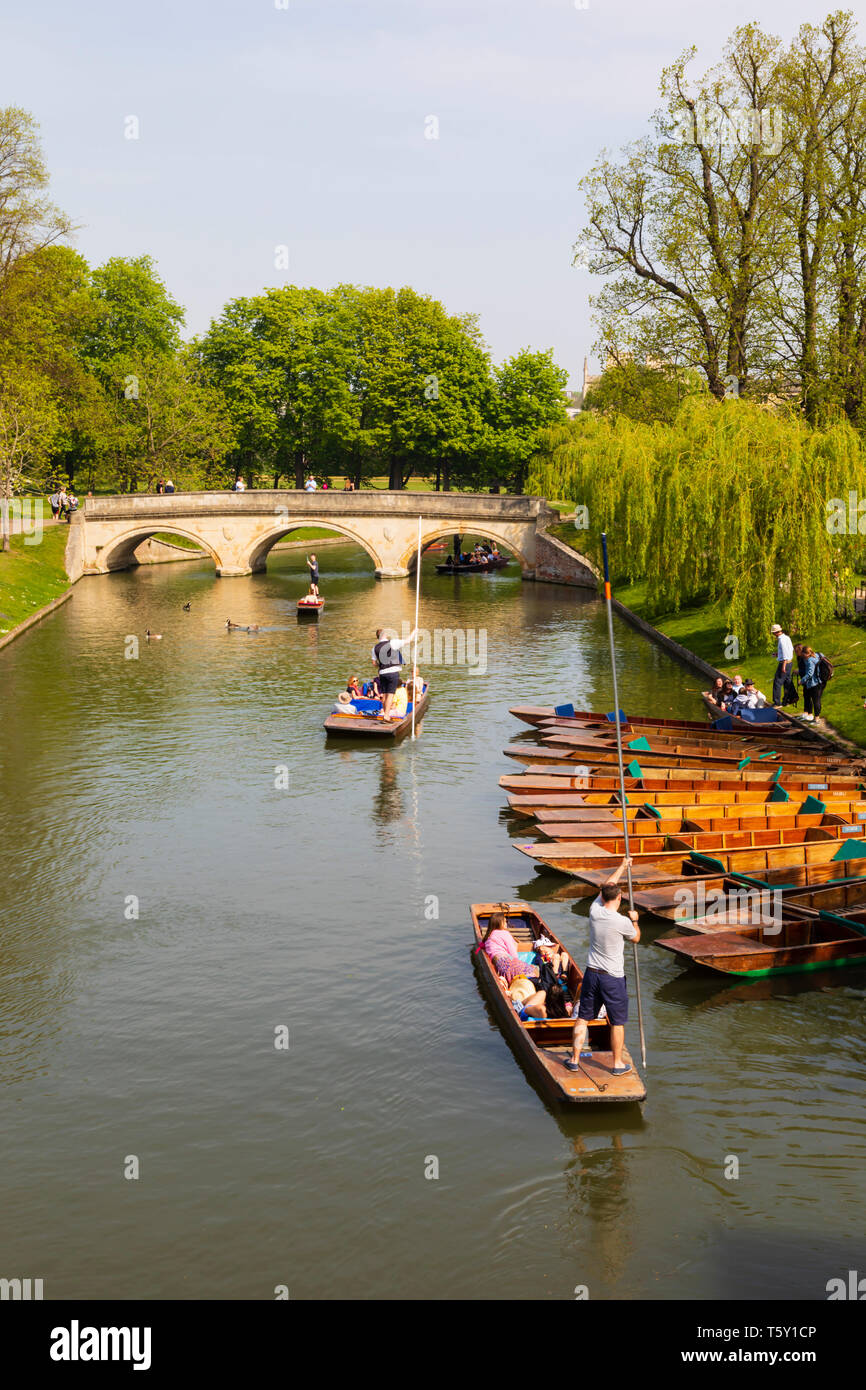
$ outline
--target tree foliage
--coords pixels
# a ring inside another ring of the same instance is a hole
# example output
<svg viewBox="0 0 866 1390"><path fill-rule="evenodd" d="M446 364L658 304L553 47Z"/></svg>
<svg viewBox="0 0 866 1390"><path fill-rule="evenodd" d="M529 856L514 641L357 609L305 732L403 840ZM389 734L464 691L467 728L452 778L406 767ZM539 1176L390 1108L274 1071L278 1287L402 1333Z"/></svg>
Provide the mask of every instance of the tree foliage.
<svg viewBox="0 0 866 1390"><path fill-rule="evenodd" d="M600 558L600 534L610 532L612 574L623 581L648 580L648 598L657 613L675 611L710 597L721 599L731 629L743 645L761 646L774 620L804 633L833 614L836 588L845 588L864 554L859 518L852 529L830 524L851 492L866 498L866 453L859 435L844 417L815 429L792 413L784 415L748 402L722 402L696 398L685 402L672 425L642 423L587 414L546 434L529 476L531 491L587 507L590 525L579 548Z"/></svg>

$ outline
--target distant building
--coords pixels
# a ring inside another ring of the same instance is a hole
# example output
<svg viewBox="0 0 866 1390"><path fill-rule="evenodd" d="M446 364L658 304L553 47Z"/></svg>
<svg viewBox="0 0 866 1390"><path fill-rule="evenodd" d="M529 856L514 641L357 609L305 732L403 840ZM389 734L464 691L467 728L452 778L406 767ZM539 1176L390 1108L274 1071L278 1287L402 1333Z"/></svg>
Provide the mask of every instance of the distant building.
<svg viewBox="0 0 866 1390"><path fill-rule="evenodd" d="M588 371L588 358L585 356L583 370L583 384L582 399L585 399L587 392L600 382L602 374L590 375Z"/></svg>

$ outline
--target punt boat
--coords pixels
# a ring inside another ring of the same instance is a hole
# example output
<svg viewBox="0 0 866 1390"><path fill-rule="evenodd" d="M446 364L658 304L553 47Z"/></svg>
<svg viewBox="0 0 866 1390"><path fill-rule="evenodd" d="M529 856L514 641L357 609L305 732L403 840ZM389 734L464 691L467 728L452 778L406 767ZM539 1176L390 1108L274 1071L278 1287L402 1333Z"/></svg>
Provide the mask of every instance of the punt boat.
<svg viewBox="0 0 866 1390"><path fill-rule="evenodd" d="M704 827L709 821L723 820L733 828L760 828L759 823L785 824L789 818L804 818L804 823L813 823L808 818L817 815L838 815L852 822L866 824L866 801L809 799L772 802L727 803L709 798L703 803L684 803L667 805L635 804L625 806L626 820L637 827L655 827L656 833L661 833L663 824L681 823L685 828L690 821ZM562 795L508 796L509 807L517 817L533 819L546 826L564 822L622 825L623 815L621 805L585 804L578 793L568 793ZM749 819L757 822L752 826L744 824Z"/></svg>
<svg viewBox="0 0 866 1390"><path fill-rule="evenodd" d="M324 598L307 595L297 601L297 612L298 618L305 619L317 619L324 607L325 603Z"/></svg>
<svg viewBox="0 0 866 1390"><path fill-rule="evenodd" d="M615 720L604 713L574 710L571 714L564 713L569 707L519 705L510 708L510 713L523 722L538 727L547 722L554 721L566 727L593 725L610 730L614 728ZM773 717L754 723L741 720L739 732L766 737L766 725L771 724L774 738L778 733L802 737L814 736L810 730L792 721L789 717L778 711L772 711ZM706 720L664 719L653 716L624 715L621 711L620 727L624 730L634 726L656 726L674 730L692 730L702 733L712 730L713 724ZM716 711L715 720L721 722L734 721L727 714L720 716Z"/></svg>
<svg viewBox="0 0 866 1390"><path fill-rule="evenodd" d="M715 818L692 819L675 817L657 820L646 818L631 822L628 838L636 837L644 841L649 838L688 837L706 835L722 835L729 839L731 834L744 835L755 833L768 837L778 837L789 831L813 828L828 828L839 838L843 834L863 835L864 823L847 823L843 817L822 812L812 814L765 817L746 816L739 818L723 814ZM622 820L595 821L545 820L539 818L532 829L544 839L559 841L621 841L623 836Z"/></svg>
<svg viewBox="0 0 866 1390"><path fill-rule="evenodd" d="M412 725L412 702L408 706L406 715L400 720L385 720L380 717L383 702L372 699L354 698L352 704L364 712L357 715L330 714L325 720L323 726L328 736L397 741L410 732ZM423 685L423 692L415 710L416 731L429 703L430 687L428 682Z"/></svg>
<svg viewBox="0 0 866 1390"><path fill-rule="evenodd" d="M505 1036L537 1087L547 1098L564 1104L633 1102L645 1100L646 1089L628 1052L624 1049L624 1058L633 1068L624 1076L613 1076L610 1044L610 1026L606 1019L591 1020L588 1025L587 1052L581 1055L581 1071L571 1073L564 1064L570 1056L573 1025L572 1018L521 1021L490 959L485 952L477 950L493 912L502 911L508 928L522 952L531 952L533 941L544 935L558 947L564 949L553 931L533 909L524 903L494 903L475 903L471 908L474 939L472 959L481 984ZM582 975L569 953L568 986L573 999L578 999Z"/></svg>
<svg viewBox="0 0 866 1390"><path fill-rule="evenodd" d="M716 746L704 742L676 740L667 745L663 739L648 740L642 737L626 745L623 750L624 758L635 758L651 767L657 761L686 759L686 766L694 759L698 765L726 765L740 769L754 762L777 762L784 759L786 765L792 767L820 768L858 771L866 767L864 761L798 746L787 748L783 754L775 747L749 749ZM605 761L611 758L618 763L618 756L615 743L584 739L575 734L556 734L542 736L542 749L565 749L575 758L596 758Z"/></svg>
<svg viewBox="0 0 866 1390"><path fill-rule="evenodd" d="M810 885L813 870L832 866L830 877L848 876L852 871L850 862L861 864L866 845L862 839L841 841L823 830L805 832L814 839L793 843L717 850L711 854L693 850L684 854L681 848L645 858L633 866L631 874L634 891L657 890L656 901L661 907L689 900L682 895L683 887L701 892L694 880L718 875L742 874L772 885L772 875L777 874L776 882ZM556 869L594 888L601 888L622 858L614 854L603 856L599 846L596 852L604 867L596 868L586 867L579 854L568 854L568 843L561 845L516 847L536 861L539 867Z"/></svg>
<svg viewBox="0 0 866 1390"><path fill-rule="evenodd" d="M866 857L846 862L804 863L763 870L759 875L743 870L706 877L687 877L659 884L638 885L633 894L635 906L656 916L674 922L682 930L707 931L720 923L730 926L734 921L750 926L755 919L764 920L770 907L781 898L783 903L790 897L800 913L824 888L845 895L834 899L829 895L822 905L828 909L866 902ZM563 889L563 897L584 896L582 890L571 892L571 879Z"/></svg>
<svg viewBox="0 0 866 1390"><path fill-rule="evenodd" d="M771 855L788 850L800 852L814 843L832 842L838 848L840 826L785 830L733 831L720 834L681 834L664 836L638 835L629 837L629 852L634 861L632 880L635 884L643 871L653 872L661 880L681 877L683 859L694 854L694 862L712 871L724 871L736 866L725 861L740 855ZM554 840L549 844L537 843L515 846L542 866L583 877L585 871L607 870L609 875L618 864L625 852L624 838L610 838L603 845L587 840L567 839ZM764 857L759 865L742 862L742 868L773 867ZM862 826L856 828L865 849Z"/></svg>
<svg viewBox="0 0 866 1390"><path fill-rule="evenodd" d="M866 964L866 910L862 909L845 917L824 910L813 917L783 918L781 922L701 935L670 936L657 939L654 944L675 954L684 964L701 966L720 973L741 978L755 978L838 967Z"/></svg>

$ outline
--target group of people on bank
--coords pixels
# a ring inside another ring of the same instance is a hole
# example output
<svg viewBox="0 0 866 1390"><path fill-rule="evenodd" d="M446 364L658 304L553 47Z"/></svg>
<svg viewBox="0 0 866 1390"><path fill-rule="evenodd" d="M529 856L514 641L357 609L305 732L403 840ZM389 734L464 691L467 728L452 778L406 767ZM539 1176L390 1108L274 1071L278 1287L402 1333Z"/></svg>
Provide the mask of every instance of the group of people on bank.
<svg viewBox="0 0 866 1390"><path fill-rule="evenodd" d="M49 503L54 521L70 521L79 504L79 500L72 490L67 490L62 487L49 496Z"/></svg>
<svg viewBox="0 0 866 1390"><path fill-rule="evenodd" d="M733 715L772 704L775 708L798 704L797 679L803 695L804 711L796 716L806 722L812 722L821 715L823 692L832 673L832 665L826 656L804 643L795 643L779 624L773 624L769 632L776 638L776 669L773 681L772 698L769 702L750 677L744 681L737 673L728 678L717 677L710 695L713 702L726 712Z"/></svg>

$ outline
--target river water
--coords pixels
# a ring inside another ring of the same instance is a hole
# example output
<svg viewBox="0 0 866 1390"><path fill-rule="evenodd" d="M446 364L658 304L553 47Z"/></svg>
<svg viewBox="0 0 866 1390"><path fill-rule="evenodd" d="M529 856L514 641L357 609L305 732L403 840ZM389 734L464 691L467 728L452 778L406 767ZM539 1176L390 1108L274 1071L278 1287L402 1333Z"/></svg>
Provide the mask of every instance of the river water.
<svg viewBox="0 0 866 1390"><path fill-rule="evenodd" d="M413 617L410 584L377 582L363 552L343 546L320 552L326 610L319 626L297 625L294 608L306 571L297 551L271 557L267 574L222 581L197 561L82 580L71 602L0 655L3 890L0 972L1 1277L43 1278L46 1298L246 1298L380 1298L570 1298L584 1285L592 1298L824 1298L827 1280L865 1269L864 970L735 985L683 969L651 943L668 924L646 928L639 948L649 1060L645 1106L556 1113L535 1092L488 1013L470 962L470 902L521 896L532 899L580 960L586 952L586 903L550 899L561 878L535 875L515 847L498 775L518 769L500 750L520 729L508 704L572 699L582 709L612 707L604 607L567 587L522 584L516 572L448 579L423 562L422 626L486 631L487 673L454 664L427 668L434 695L419 738L392 748L326 745L320 723L348 674L367 674L373 629ZM636 710L701 718L693 675L617 621L622 704ZM259 635L224 632L225 618L265 627Z"/></svg>

